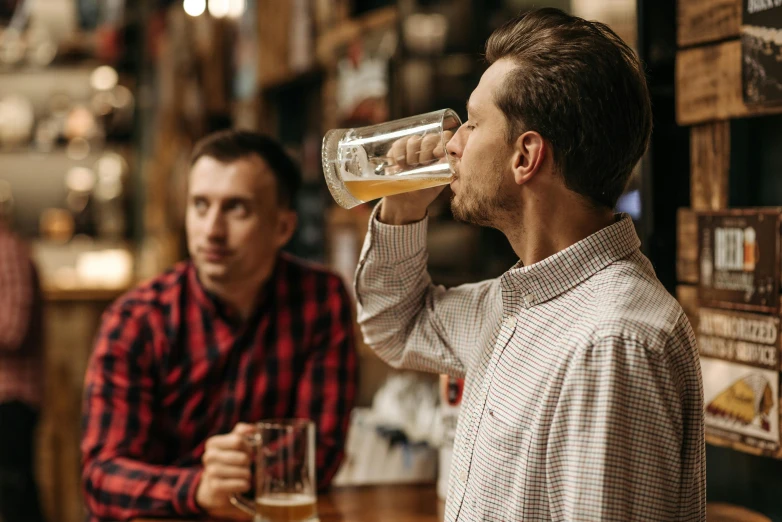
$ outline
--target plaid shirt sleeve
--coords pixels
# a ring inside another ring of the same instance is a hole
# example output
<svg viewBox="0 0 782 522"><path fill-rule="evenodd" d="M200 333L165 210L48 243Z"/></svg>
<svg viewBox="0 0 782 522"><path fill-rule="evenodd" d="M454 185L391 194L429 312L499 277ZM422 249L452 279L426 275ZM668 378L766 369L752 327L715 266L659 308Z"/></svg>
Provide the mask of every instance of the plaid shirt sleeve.
<svg viewBox="0 0 782 522"><path fill-rule="evenodd" d="M548 487L559 492L551 497L551 514L553 520L678 520L685 504L690 507L694 517L703 507L698 496L687 499L679 498L682 479L699 482L703 477L688 476L689 464L681 460L683 424L689 413L684 411L675 376L667 365L660 348L644 346L634 338L612 335L599 339L577 355L568 371L552 423L547 451Z"/></svg>
<svg viewBox="0 0 782 522"><path fill-rule="evenodd" d="M326 280L325 320L316 340L316 345L298 385L296 416L313 419L318 428L317 439L316 465L318 476L318 487L322 490L329 486L344 457L344 444L356 393L358 374L351 301L341 280L336 276L329 276Z"/></svg>
<svg viewBox="0 0 782 522"><path fill-rule="evenodd" d="M154 371L151 336L143 318L143 310L130 311L121 307L112 307L104 316L86 376L83 421L82 453L83 457L83 482L87 505L90 512L99 519L122 520L148 516L193 515L201 512L195 501L195 493L200 479L201 467L183 467L152 465L143 462L150 437L150 427L154 416L153 409Z"/></svg>
<svg viewBox="0 0 782 522"><path fill-rule="evenodd" d="M400 226L385 225L376 219L379 204L372 215L355 280L359 322L365 340L383 360L394 367L464 377L480 348L478 340L486 336L486 329L493 329L499 318L499 310L492 305L501 302L495 297L496 281L487 281L447 289L433 285L427 269L427 218L416 223Z"/></svg>
<svg viewBox="0 0 782 522"><path fill-rule="evenodd" d="M20 348L29 327L34 295L31 262L23 245L10 234L0 229L0 351L14 351Z"/></svg>

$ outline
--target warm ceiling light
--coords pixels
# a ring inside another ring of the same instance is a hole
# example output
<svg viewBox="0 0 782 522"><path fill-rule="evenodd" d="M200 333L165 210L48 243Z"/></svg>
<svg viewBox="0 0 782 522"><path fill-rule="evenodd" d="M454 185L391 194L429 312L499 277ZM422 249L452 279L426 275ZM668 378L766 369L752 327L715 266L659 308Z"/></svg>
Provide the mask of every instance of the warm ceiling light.
<svg viewBox="0 0 782 522"><path fill-rule="evenodd" d="M118 84L118 74L116 70L110 66L105 65L96 68L91 75L90 82L93 89L100 91L107 91L112 89Z"/></svg>
<svg viewBox="0 0 782 522"><path fill-rule="evenodd" d="M232 18L237 19L241 17L244 13L246 6L246 0L229 0L228 16Z"/></svg>
<svg viewBox="0 0 782 522"><path fill-rule="evenodd" d="M206 0L183 0L183 6L185 13L193 17L196 17L201 15L205 12L206 8Z"/></svg>
<svg viewBox="0 0 782 522"><path fill-rule="evenodd" d="M216 18L222 18L228 15L230 8L230 4L229 0L209 0L208 5L208 9L210 14Z"/></svg>
<svg viewBox="0 0 782 522"><path fill-rule="evenodd" d="M93 188L95 184L95 174L91 169L84 167L73 167L67 171L65 183L68 189L79 192L90 192Z"/></svg>

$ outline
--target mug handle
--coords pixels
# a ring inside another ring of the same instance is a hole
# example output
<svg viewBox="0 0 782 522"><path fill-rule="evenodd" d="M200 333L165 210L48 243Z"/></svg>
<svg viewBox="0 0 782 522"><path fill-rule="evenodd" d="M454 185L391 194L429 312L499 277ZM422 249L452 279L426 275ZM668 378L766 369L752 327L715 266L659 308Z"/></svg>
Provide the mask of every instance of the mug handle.
<svg viewBox="0 0 782 522"><path fill-rule="evenodd" d="M249 515L255 517L257 514L255 504L250 502L242 496L233 493L230 497L230 501L232 505ZM246 441L253 451L253 452L258 451L261 442L260 439L260 433L256 432L246 437Z"/></svg>
<svg viewBox="0 0 782 522"><path fill-rule="evenodd" d="M231 504L245 513L249 515L254 517L257 515L254 504L252 504L246 500L246 499L235 494L232 494L230 498Z"/></svg>

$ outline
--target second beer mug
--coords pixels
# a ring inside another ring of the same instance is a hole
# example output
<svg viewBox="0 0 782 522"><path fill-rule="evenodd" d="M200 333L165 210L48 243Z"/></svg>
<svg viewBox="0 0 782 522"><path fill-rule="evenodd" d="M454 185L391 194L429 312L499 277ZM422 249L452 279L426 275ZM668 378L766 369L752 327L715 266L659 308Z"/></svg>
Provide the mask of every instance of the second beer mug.
<svg viewBox="0 0 782 522"><path fill-rule="evenodd" d="M446 144L462 124L458 116L451 108L371 126L353 129L337 129L329 131L324 137L322 151L322 165L329 190L337 203L344 208L351 208L365 202L391 195L447 184L451 182L453 171L452 160L446 151Z"/></svg>
<svg viewBox="0 0 782 522"><path fill-rule="evenodd" d="M256 431L248 437L247 441L253 452L254 474L253 501L241 496L233 496L231 500L234 505L262 522L314 522L318 520L317 513L315 462L315 427L312 421L301 419L282 419L259 422L256 426Z"/></svg>

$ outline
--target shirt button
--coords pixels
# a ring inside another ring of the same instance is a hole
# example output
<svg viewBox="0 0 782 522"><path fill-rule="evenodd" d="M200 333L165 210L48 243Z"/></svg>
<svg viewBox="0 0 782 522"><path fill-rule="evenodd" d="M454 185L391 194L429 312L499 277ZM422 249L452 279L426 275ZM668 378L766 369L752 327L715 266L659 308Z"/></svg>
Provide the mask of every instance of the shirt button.
<svg viewBox="0 0 782 522"><path fill-rule="evenodd" d="M459 479L462 481L460 482L466 483L468 478L468 473L464 470L460 472Z"/></svg>
<svg viewBox="0 0 782 522"><path fill-rule="evenodd" d="M529 294L523 297L524 305L528 307L534 304L536 298L535 294Z"/></svg>
<svg viewBox="0 0 782 522"><path fill-rule="evenodd" d="M516 317L508 317L505 322L507 327L512 329L513 327L514 329L518 321L514 318Z"/></svg>

